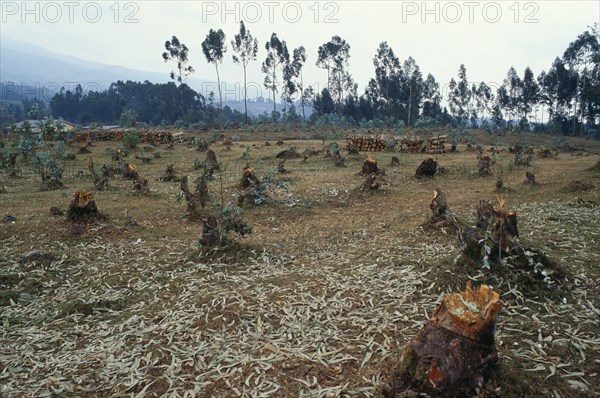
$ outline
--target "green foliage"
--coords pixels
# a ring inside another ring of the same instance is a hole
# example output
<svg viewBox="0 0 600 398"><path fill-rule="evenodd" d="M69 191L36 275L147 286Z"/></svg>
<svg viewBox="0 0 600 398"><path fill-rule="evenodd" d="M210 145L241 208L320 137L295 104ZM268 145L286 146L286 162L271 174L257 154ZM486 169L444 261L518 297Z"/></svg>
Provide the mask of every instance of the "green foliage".
<svg viewBox="0 0 600 398"><path fill-rule="evenodd" d="M137 119L137 115L135 111L130 108L125 110L121 113L120 120L120 122L121 126L129 128L134 127L136 124Z"/></svg>
<svg viewBox="0 0 600 398"><path fill-rule="evenodd" d="M289 187L289 183L275 179L276 174L272 169L266 177L257 185L253 187L250 195L253 199L255 205L260 205L266 203L275 203L279 204L283 202L279 199L283 194L287 195Z"/></svg>
<svg viewBox="0 0 600 398"><path fill-rule="evenodd" d="M122 142L124 147L128 149L133 149L137 147L140 143L141 141L136 131L132 131L132 132L127 133L123 138Z"/></svg>
<svg viewBox="0 0 600 398"><path fill-rule="evenodd" d="M250 152L250 147L248 146L246 146L245 150L242 155L241 160L243 160L247 161L251 159Z"/></svg>

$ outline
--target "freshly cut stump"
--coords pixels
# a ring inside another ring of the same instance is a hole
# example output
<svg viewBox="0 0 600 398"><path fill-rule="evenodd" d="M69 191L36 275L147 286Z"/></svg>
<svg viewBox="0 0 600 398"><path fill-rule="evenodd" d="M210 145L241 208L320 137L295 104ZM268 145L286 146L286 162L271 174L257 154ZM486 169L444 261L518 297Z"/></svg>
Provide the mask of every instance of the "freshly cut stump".
<svg viewBox="0 0 600 398"><path fill-rule="evenodd" d="M361 175L366 176L373 174L377 175L377 174L381 173L377 165L377 160L368 155L367 156L364 161L362 168Z"/></svg>
<svg viewBox="0 0 600 398"><path fill-rule="evenodd" d="M88 191L76 191L67 211L67 221L85 221L97 219L103 219L105 218L98 210L95 202L92 193Z"/></svg>
<svg viewBox="0 0 600 398"><path fill-rule="evenodd" d="M388 388L383 391L386 398L393 398L403 396L409 391L425 393L435 397L451 397L474 396L474 388L481 388L489 377L491 372L498 361L498 355L494 343L497 316L504 305L498 294L485 284L474 290L470 280L464 292L446 295L432 317L412 341L404 348L392 382Z"/></svg>

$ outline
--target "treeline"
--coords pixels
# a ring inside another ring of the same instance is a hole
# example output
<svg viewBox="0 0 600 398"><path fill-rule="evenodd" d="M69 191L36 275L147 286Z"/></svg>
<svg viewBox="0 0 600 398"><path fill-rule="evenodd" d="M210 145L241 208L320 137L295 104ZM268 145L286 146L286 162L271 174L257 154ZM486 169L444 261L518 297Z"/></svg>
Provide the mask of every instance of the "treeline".
<svg viewBox="0 0 600 398"><path fill-rule="evenodd" d="M465 65L460 65L457 76L442 87L432 74L425 75L412 56L402 62L387 42L380 43L373 58L374 74L363 93L359 93L349 69L350 45L338 35L318 48L315 64L327 72L327 84L319 93L304 83L303 70L308 57L305 48L288 49L286 42L273 33L264 46L267 54L261 65L265 88L272 93L273 113L248 118L247 105L245 114L223 107L220 89L207 100L184 82L195 69L189 63L188 48L175 36L165 43L164 62L173 62L175 68L171 73L172 82L165 84L116 81L107 91L83 93L80 86L73 92L63 90L52 98L50 105L53 116L83 124L141 121L153 125L167 124L217 126L245 123L270 122L301 122L382 127L420 126L424 127L449 125L500 130L547 131L580 136L597 134L600 121L600 26L596 24L576 38L548 69L536 75L528 66L521 74L511 66L501 84L469 82ZM231 42L232 60L242 67L245 93L247 70L257 58L258 42L241 22L239 31ZM224 31L211 29L202 44L203 52L208 63L214 65L219 89L221 85L219 69L228 49ZM310 119L306 117L305 107L314 109ZM278 97L283 103L283 109L277 109Z"/></svg>

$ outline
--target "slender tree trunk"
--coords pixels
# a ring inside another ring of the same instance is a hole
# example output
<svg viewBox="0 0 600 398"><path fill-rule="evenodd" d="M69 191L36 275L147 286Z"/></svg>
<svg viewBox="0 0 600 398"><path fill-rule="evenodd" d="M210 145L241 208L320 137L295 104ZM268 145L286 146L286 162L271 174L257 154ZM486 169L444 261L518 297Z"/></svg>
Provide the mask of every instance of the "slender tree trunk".
<svg viewBox="0 0 600 398"><path fill-rule="evenodd" d="M303 121L306 122L305 113L304 98L304 94L303 75L301 71L300 73L300 83L301 101L302 113L303 117Z"/></svg>
<svg viewBox="0 0 600 398"><path fill-rule="evenodd" d="M274 112L276 112L276 65L274 65L273 70L273 92L273 100Z"/></svg>
<svg viewBox="0 0 600 398"><path fill-rule="evenodd" d="M247 101L247 84L246 67L247 67L246 63L243 64L244 76L244 95L245 115L245 123L247 126L248 122L248 118Z"/></svg>
<svg viewBox="0 0 600 398"><path fill-rule="evenodd" d="M215 63L216 73L217 73L218 87L219 96L220 106L220 110L219 125L221 129L224 116L223 114L222 99L222 93L219 74L218 67L217 63Z"/></svg>

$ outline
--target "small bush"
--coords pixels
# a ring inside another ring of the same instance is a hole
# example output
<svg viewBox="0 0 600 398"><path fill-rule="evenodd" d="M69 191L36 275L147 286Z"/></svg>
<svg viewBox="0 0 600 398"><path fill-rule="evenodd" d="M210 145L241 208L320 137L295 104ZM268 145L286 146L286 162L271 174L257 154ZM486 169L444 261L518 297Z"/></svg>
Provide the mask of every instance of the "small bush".
<svg viewBox="0 0 600 398"><path fill-rule="evenodd" d="M132 149L136 148L140 143L141 141L137 133L138 132L131 132L129 133L128 133L124 136L122 141L125 148Z"/></svg>

